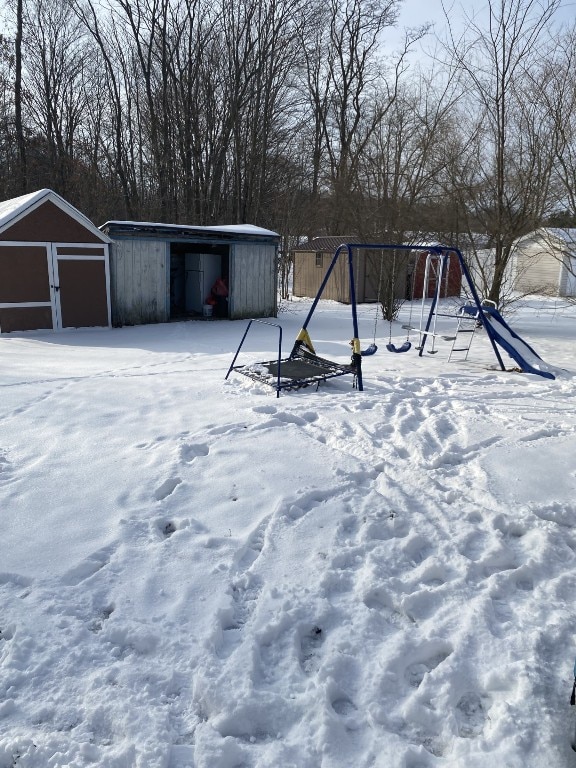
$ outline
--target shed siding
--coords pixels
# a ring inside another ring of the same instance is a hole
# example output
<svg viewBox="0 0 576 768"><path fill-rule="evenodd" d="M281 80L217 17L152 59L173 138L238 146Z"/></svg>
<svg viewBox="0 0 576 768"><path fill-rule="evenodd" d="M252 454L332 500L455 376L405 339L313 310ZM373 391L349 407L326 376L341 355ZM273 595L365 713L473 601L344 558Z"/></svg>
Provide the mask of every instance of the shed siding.
<svg viewBox="0 0 576 768"><path fill-rule="evenodd" d="M80 327L104 327L109 325L106 277L106 264L104 260L90 259L76 259L69 258L58 260L58 273L60 290L61 323L63 328ZM90 286L90 290L86 291L86 286Z"/></svg>
<svg viewBox="0 0 576 768"><path fill-rule="evenodd" d="M2 239L12 241L45 242L49 241L54 242L102 243L103 238L98 236L52 202L48 200L35 208L2 232Z"/></svg>
<svg viewBox="0 0 576 768"><path fill-rule="evenodd" d="M232 245L230 263L230 300L229 313L230 319L239 319L255 317L275 317L277 313L277 254L275 245L250 243L244 244L238 244Z"/></svg>
<svg viewBox="0 0 576 768"><path fill-rule="evenodd" d="M538 240L533 240L518 247L515 261L516 275L515 286L516 290L525 292L542 293L551 292L558 293L561 279L562 265L559 261L562 257L560 249L553 255L550 243Z"/></svg>
<svg viewBox="0 0 576 768"><path fill-rule="evenodd" d="M129 240L117 240L111 246L110 264L111 282L112 324L117 326L164 322L169 321L169 305L167 301L167 264L168 244L163 241Z"/></svg>
<svg viewBox="0 0 576 768"><path fill-rule="evenodd" d="M100 247L94 246L87 247L81 246L68 246L57 245L57 252L58 256L72 255L75 256L85 255L90 256L106 256L106 251L104 246Z"/></svg>
<svg viewBox="0 0 576 768"><path fill-rule="evenodd" d="M0 308L0 332L5 333L14 331L43 330L53 329L53 324L52 311L51 307L20 307L8 308Z"/></svg>
<svg viewBox="0 0 576 768"><path fill-rule="evenodd" d="M294 255L293 295L300 297L315 297L335 254L310 251L297 251ZM350 297L347 252L342 252L339 256L322 295L322 299L338 301L344 303L350 303ZM319 264L321 260L321 266L317 266L317 257Z"/></svg>
<svg viewBox="0 0 576 768"><path fill-rule="evenodd" d="M50 283L48 265L48 256L46 246L21 246L1 245L0 250L0 303L43 302L51 302Z"/></svg>
<svg viewBox="0 0 576 768"><path fill-rule="evenodd" d="M356 301L360 303L367 302L382 301L385 297L383 292L393 279L397 298L406 299L408 284L408 267L411 257L403 253L395 256L392 252L373 249L353 249L353 261ZM315 297L334 257L334 253L307 251L294 251L294 262L293 295L303 297ZM340 254L323 292L322 299L332 300L348 304L351 300L348 253L344 249ZM455 294L459 293L460 281L459 268L457 271Z"/></svg>

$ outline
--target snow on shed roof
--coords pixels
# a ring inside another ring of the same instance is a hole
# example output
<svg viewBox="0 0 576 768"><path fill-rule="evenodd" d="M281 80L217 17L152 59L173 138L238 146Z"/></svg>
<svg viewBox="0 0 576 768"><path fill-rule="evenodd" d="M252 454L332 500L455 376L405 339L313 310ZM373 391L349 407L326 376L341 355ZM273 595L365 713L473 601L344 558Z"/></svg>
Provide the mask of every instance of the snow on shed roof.
<svg viewBox="0 0 576 768"><path fill-rule="evenodd" d="M552 227L550 228L545 228L541 231L545 234L548 233L560 239L566 243L572 245L576 243L576 228L566 228Z"/></svg>
<svg viewBox="0 0 576 768"><path fill-rule="evenodd" d="M109 242L109 238L103 233L83 214L53 190L46 188L4 201L0 203L0 233L46 201L50 201L96 235L105 242Z"/></svg>
<svg viewBox="0 0 576 768"><path fill-rule="evenodd" d="M520 248L526 244L536 244L545 249L560 249L572 255L576 252L576 228L546 227L541 227L527 233L516 240L515 245Z"/></svg>
<svg viewBox="0 0 576 768"><path fill-rule="evenodd" d="M206 234L217 233L235 235L253 235L261 237L271 237L280 238L279 234L273 231L249 224L225 225L203 226L174 224L155 222L129 221L120 220L111 220L102 225L100 229L104 231L109 231L112 229L117 229L136 232L146 230L169 230L192 233L196 232Z"/></svg>

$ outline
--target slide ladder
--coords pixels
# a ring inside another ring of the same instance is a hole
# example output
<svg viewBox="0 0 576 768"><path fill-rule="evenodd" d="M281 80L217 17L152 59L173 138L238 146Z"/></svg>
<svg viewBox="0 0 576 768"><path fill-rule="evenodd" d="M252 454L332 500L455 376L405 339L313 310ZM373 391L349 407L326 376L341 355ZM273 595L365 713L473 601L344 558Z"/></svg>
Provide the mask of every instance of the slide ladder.
<svg viewBox="0 0 576 768"><path fill-rule="evenodd" d="M459 357L457 359L465 361L468 356L478 323L477 315L466 314L464 313L458 316L457 326L455 336L451 337L452 343L448 358L448 362L458 353Z"/></svg>

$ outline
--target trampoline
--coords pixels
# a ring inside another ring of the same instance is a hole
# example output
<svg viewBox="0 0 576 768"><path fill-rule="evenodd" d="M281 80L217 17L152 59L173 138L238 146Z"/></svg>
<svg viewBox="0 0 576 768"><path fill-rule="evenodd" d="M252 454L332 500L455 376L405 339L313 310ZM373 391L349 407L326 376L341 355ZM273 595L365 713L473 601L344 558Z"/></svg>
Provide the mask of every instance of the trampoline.
<svg viewBox="0 0 576 768"><path fill-rule="evenodd" d="M278 393L283 390L296 390L315 385L317 390L321 383L329 379L345 375L356 375L356 367L352 364L347 365L328 360L311 353L300 347L289 357L238 366L232 365L228 373L233 370L258 382L274 387Z"/></svg>
<svg viewBox="0 0 576 768"><path fill-rule="evenodd" d="M308 338L306 333L301 333L302 338L297 339L289 357L282 358L282 329L280 325L262 320L252 319L249 323L226 375L227 380L232 371L248 377L258 382L274 387L278 398L281 390L296 390L314 385L318 388L323 381L345 375L354 375L354 387L357 382L358 370L355 364L357 356L353 355L351 364L343 364L320 357L308 348L303 340ZM278 355L276 359L243 365L236 365L236 361L253 322L278 329Z"/></svg>

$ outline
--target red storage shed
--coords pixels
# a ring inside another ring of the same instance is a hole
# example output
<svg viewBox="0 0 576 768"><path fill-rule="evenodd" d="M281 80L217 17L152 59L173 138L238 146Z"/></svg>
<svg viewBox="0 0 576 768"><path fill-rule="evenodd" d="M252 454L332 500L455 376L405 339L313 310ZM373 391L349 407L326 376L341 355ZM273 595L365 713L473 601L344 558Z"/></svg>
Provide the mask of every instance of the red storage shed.
<svg viewBox="0 0 576 768"><path fill-rule="evenodd" d="M0 203L0 332L85 327L110 327L110 315L109 238L87 218L52 190L44 189Z"/></svg>

